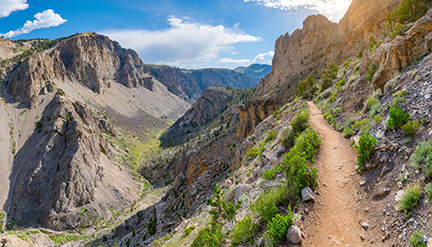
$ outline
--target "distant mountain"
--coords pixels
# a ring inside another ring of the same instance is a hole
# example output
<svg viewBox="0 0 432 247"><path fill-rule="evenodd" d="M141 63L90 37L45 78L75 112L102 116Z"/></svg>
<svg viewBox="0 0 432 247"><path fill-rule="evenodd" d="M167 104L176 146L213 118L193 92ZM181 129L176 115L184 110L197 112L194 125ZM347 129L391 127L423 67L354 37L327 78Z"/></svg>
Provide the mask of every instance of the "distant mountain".
<svg viewBox="0 0 432 247"><path fill-rule="evenodd" d="M146 65L149 69L152 76L167 87L170 92L180 97L189 103L193 103L198 99L205 89L216 86L230 86L234 88L245 89L255 87L262 77L255 76L266 71L270 71L271 67L267 65L263 65L255 64L243 69L244 72L228 69L213 68L199 69L181 69L164 65Z"/></svg>
<svg viewBox="0 0 432 247"><path fill-rule="evenodd" d="M246 67L238 67L234 69L234 71L248 75L253 78L260 80L262 78L271 71L272 68L271 65L259 64L251 64L250 66Z"/></svg>

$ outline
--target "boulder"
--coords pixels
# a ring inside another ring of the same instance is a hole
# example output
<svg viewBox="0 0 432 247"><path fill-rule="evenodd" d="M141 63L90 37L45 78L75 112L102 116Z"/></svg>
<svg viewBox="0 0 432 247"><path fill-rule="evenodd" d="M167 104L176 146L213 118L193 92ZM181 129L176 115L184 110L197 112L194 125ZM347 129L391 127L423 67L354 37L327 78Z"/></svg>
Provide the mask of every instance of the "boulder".
<svg viewBox="0 0 432 247"><path fill-rule="evenodd" d="M293 243L296 244L300 243L302 240L302 232L300 228L294 225L291 225L288 229L286 236L287 240L288 240Z"/></svg>
<svg viewBox="0 0 432 247"><path fill-rule="evenodd" d="M310 187L307 187L305 188L301 191L302 201L306 202L310 200L315 201L315 198L314 193Z"/></svg>

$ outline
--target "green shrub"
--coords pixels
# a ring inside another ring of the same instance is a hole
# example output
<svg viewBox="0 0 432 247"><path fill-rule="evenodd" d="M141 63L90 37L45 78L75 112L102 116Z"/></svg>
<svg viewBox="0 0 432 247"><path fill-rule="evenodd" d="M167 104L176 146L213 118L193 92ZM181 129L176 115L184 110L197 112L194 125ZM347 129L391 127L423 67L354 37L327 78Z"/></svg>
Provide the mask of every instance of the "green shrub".
<svg viewBox="0 0 432 247"><path fill-rule="evenodd" d="M368 132L368 131L370 127L370 120L366 118L366 119L356 121L355 124L352 125L352 129L360 130L361 128L364 132Z"/></svg>
<svg viewBox="0 0 432 247"><path fill-rule="evenodd" d="M351 117L349 118L344 122L342 126L343 126L343 128L351 127L352 124L356 122L357 121L353 118Z"/></svg>
<svg viewBox="0 0 432 247"><path fill-rule="evenodd" d="M264 142L266 143L270 141L273 141L276 137L278 133L278 131L269 131L267 136Z"/></svg>
<svg viewBox="0 0 432 247"><path fill-rule="evenodd" d="M393 19L397 22L403 24L416 21L426 14L430 6L431 1L427 0L403 0L398 6L394 12L394 16Z"/></svg>
<svg viewBox="0 0 432 247"><path fill-rule="evenodd" d="M407 123L410 118L411 120L411 115L408 113L403 112L403 111L399 105L396 109L392 107L389 109L390 117L387 123L387 126L391 129L393 129L401 127Z"/></svg>
<svg viewBox="0 0 432 247"><path fill-rule="evenodd" d="M251 218L250 216L246 216L246 217L237 223L231 235L232 246L236 246L241 243L243 243L252 238L255 234L258 229L258 224L254 223Z"/></svg>
<svg viewBox="0 0 432 247"><path fill-rule="evenodd" d="M264 178L268 180L273 180L275 179L276 171L275 169L270 169L266 171L265 171L262 176Z"/></svg>
<svg viewBox="0 0 432 247"><path fill-rule="evenodd" d="M356 55L357 58L360 59L363 57L363 50L360 50Z"/></svg>
<svg viewBox="0 0 432 247"><path fill-rule="evenodd" d="M296 184L288 182L284 182L277 187L272 189L267 190L263 193L259 195L257 199L251 204L250 209L251 211L256 213L260 216L261 220L265 222L269 222L278 212L277 205L287 204L296 201L296 190L297 192Z"/></svg>
<svg viewBox="0 0 432 247"><path fill-rule="evenodd" d="M379 115L375 115L374 118L374 122L379 123L383 120L383 117Z"/></svg>
<svg viewBox="0 0 432 247"><path fill-rule="evenodd" d="M401 90L397 92L392 95L392 96L396 98L397 97L404 97L406 95L406 91L402 90Z"/></svg>
<svg viewBox="0 0 432 247"><path fill-rule="evenodd" d="M284 129L284 131L282 133L281 143L284 148L289 149L294 146L295 134L289 126L288 128Z"/></svg>
<svg viewBox="0 0 432 247"><path fill-rule="evenodd" d="M224 237L220 226L220 228L214 229L213 230L211 226L206 226L206 227L199 231L197 236L194 240L191 245L191 247L218 247L222 241Z"/></svg>
<svg viewBox="0 0 432 247"><path fill-rule="evenodd" d="M309 126L309 111L306 109L302 109L295 114L294 118L290 124L292 128L297 137L297 134L302 132L308 128Z"/></svg>
<svg viewBox="0 0 432 247"><path fill-rule="evenodd" d="M267 247L269 245L277 245L285 236L288 228L292 225L294 216L291 211L291 207L288 207L288 215L284 215L282 216L278 214L269 222L267 226L267 230L265 233L265 238L267 243Z"/></svg>
<svg viewBox="0 0 432 247"><path fill-rule="evenodd" d="M312 97L316 91L314 87L315 82L312 75L309 75L306 79L302 81L298 84L297 89L296 91L298 95L304 98Z"/></svg>
<svg viewBox="0 0 432 247"><path fill-rule="evenodd" d="M355 149L356 149L358 153L357 160L357 164L360 168L361 167L369 160L371 156L374 151L376 143L378 142L372 135L364 133L360 137L359 143L358 147L356 144Z"/></svg>
<svg viewBox="0 0 432 247"><path fill-rule="evenodd" d="M258 156L262 156L262 152L265 150L264 145L265 147L265 142L261 142L259 146L248 150L246 153L246 157L249 158L254 158Z"/></svg>
<svg viewBox="0 0 432 247"><path fill-rule="evenodd" d="M345 138L348 138L352 136L353 134L353 130L351 128L347 127L346 129L345 127L343 134Z"/></svg>
<svg viewBox="0 0 432 247"><path fill-rule="evenodd" d="M0 232L3 232L4 228L3 230L4 224L5 222L4 221L6 217L6 213L2 211L0 211Z"/></svg>
<svg viewBox="0 0 432 247"><path fill-rule="evenodd" d="M400 128L404 131L405 134L410 135L414 135L416 131L419 126L420 125L418 121L410 121L408 122Z"/></svg>
<svg viewBox="0 0 432 247"><path fill-rule="evenodd" d="M379 67L379 65L375 63L371 63L373 64L369 64L366 74L366 81L367 81L371 82L373 78L374 74L375 74Z"/></svg>
<svg viewBox="0 0 432 247"><path fill-rule="evenodd" d="M369 48L371 53L373 53L382 43L382 41L380 40L376 40L373 34L372 33L369 37Z"/></svg>
<svg viewBox="0 0 432 247"><path fill-rule="evenodd" d="M34 132L35 131L36 131L40 132L43 125L41 121L37 121L35 124Z"/></svg>
<svg viewBox="0 0 432 247"><path fill-rule="evenodd" d="M430 182L425 186L425 190L427 194L430 201L432 200L432 182Z"/></svg>
<svg viewBox="0 0 432 247"><path fill-rule="evenodd" d="M336 83L336 86L340 86L341 87L345 85L346 79L347 78L344 78L342 79Z"/></svg>
<svg viewBox="0 0 432 247"><path fill-rule="evenodd" d="M323 91L332 86L332 82L336 77L337 73L339 69L334 61L330 63L326 69L324 69L321 73L322 80L321 89Z"/></svg>
<svg viewBox="0 0 432 247"><path fill-rule="evenodd" d="M425 238L423 234L420 230L417 229L409 239L410 242L412 246L417 247L426 247L427 244Z"/></svg>
<svg viewBox="0 0 432 247"><path fill-rule="evenodd" d="M428 141L430 142L419 143L415 151L412 155L410 159L412 163L416 168L420 170L424 170L425 174L428 178L432 176L432 141Z"/></svg>
<svg viewBox="0 0 432 247"><path fill-rule="evenodd" d="M58 93L60 96L64 96L65 94L65 92L60 88L58 88Z"/></svg>
<svg viewBox="0 0 432 247"><path fill-rule="evenodd" d="M195 225L191 225L191 226L185 229L184 232L184 236L188 236L190 233L196 229L196 226Z"/></svg>
<svg viewBox="0 0 432 247"><path fill-rule="evenodd" d="M409 217L413 208L417 206L420 197L421 191L421 186L419 185L414 185L405 189L405 191L402 197L402 198L397 205L399 211L403 211L405 216L405 217Z"/></svg>
<svg viewBox="0 0 432 247"><path fill-rule="evenodd" d="M405 97L401 96L398 96L393 99L391 107L395 108L401 104L401 103L405 103Z"/></svg>
<svg viewBox="0 0 432 247"><path fill-rule="evenodd" d="M273 116L275 120L279 120L278 119L282 110L280 109L274 113Z"/></svg>

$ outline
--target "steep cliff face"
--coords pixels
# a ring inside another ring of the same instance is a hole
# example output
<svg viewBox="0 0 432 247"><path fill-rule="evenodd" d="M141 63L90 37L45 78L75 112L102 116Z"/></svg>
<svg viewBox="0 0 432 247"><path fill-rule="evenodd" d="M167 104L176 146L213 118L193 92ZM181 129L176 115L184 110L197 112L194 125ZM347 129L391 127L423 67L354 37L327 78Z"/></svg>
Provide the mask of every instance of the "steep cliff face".
<svg viewBox="0 0 432 247"><path fill-rule="evenodd" d="M108 218L113 214L108 208L119 209L131 202L137 197L138 184L127 171L123 171L115 161L110 149L109 142L101 133L112 134L112 128L105 120L94 117L89 107L79 102L72 101L57 94L44 110L41 119L34 132L18 151L14 159L12 171L10 176L11 184L7 206L8 222L11 226L41 226L53 229L69 229L84 225L92 224L97 217ZM130 190L136 192L131 194Z"/></svg>
<svg viewBox="0 0 432 247"><path fill-rule="evenodd" d="M338 24L330 22L327 18L321 15L313 16L309 16L303 23L303 28L295 30L290 36L288 33L277 39L275 46L275 54L272 63L272 70L265 79L258 84L257 88L256 95L261 95L271 91L276 88L283 85L291 85L295 88L299 80L303 79L311 73L319 74L326 64L334 61L338 64L343 62L368 46L370 34L380 39L385 28L386 15L397 7L399 0L385 0L381 1L367 0L354 0L343 19Z"/></svg>
<svg viewBox="0 0 432 247"><path fill-rule="evenodd" d="M143 64L136 52L121 48L117 42L111 41L108 37L92 33L88 34L84 34L59 42L56 46L45 51L38 52L24 60L17 68L6 76L5 81L10 91L17 102L23 102L29 106L34 107L41 89L45 86L48 81L69 81L82 83L92 90L98 93L103 93L105 88L110 88L112 83L120 83L130 88L143 85L143 78L149 71L147 67Z"/></svg>

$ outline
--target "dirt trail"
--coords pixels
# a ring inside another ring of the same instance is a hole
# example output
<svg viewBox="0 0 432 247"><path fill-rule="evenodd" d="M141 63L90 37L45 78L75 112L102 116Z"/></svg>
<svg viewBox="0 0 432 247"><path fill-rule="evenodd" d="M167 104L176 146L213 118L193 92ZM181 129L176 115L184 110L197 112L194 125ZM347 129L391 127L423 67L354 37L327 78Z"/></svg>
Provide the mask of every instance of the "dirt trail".
<svg viewBox="0 0 432 247"><path fill-rule="evenodd" d="M360 225L359 221L362 211L356 201L358 188L359 188L358 177L355 170L356 156L356 152L349 146L349 142L344 138L342 134L334 130L324 119L319 109L311 102L307 102L310 113L310 123L312 128L320 133L320 137L322 143L315 161L315 165L318 170L320 184L315 203L308 205L313 208L305 223L305 237L304 246L362 246L366 245L360 238L363 232Z"/></svg>

